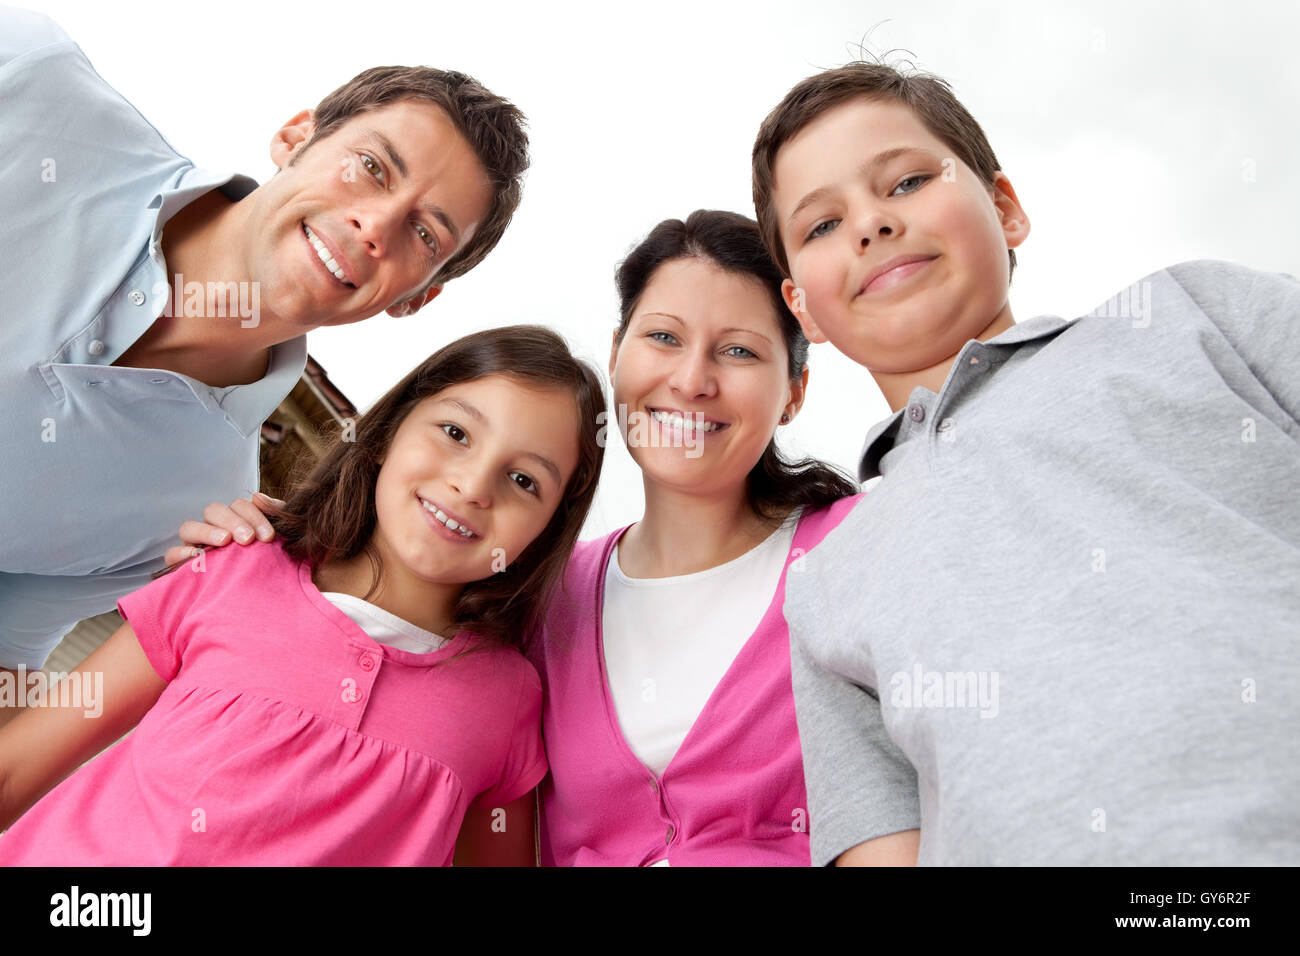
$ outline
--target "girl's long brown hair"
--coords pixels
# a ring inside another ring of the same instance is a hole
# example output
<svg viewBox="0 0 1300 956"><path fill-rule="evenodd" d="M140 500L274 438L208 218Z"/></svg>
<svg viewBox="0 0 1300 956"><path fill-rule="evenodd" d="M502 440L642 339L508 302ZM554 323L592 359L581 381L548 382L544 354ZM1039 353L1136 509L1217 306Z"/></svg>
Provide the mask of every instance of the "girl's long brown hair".
<svg viewBox="0 0 1300 956"><path fill-rule="evenodd" d="M371 541L377 526L375 491L381 461L402 421L418 403L448 387L499 374L528 386L558 388L573 393L578 411L579 461L546 528L506 570L465 586L455 608L453 624L489 642L523 648L527 635L535 631L551 594L559 582L593 500L603 460L603 444L597 437L607 409L598 375L588 364L574 358L561 336L540 326L518 325L471 334L439 350L382 397L355 425L355 436L340 435L310 471L293 482L281 514L269 518L287 554L316 566L366 553L374 566L376 588L383 568Z"/></svg>

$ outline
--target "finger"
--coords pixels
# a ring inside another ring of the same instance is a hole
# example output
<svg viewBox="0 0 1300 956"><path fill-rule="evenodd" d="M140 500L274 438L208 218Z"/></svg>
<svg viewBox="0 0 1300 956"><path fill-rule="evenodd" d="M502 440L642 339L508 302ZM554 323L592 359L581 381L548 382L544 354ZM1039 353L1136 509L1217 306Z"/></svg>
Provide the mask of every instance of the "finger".
<svg viewBox="0 0 1300 956"><path fill-rule="evenodd" d="M264 514L273 515L282 512L286 504L285 500L272 497L259 491L252 496L252 501Z"/></svg>
<svg viewBox="0 0 1300 956"><path fill-rule="evenodd" d="M201 553L201 549L187 546L175 546L170 548L166 551L164 556L165 564L169 567L185 562Z"/></svg>
<svg viewBox="0 0 1300 956"><path fill-rule="evenodd" d="M228 543L231 539L230 533L222 528L192 520L185 521L179 530L178 535L182 542L188 545L221 546Z"/></svg>
<svg viewBox="0 0 1300 956"><path fill-rule="evenodd" d="M257 537L263 541L270 541L274 536L274 530L263 514L258 508L254 502L246 499L239 499L231 503L231 509L241 516L247 524L255 529Z"/></svg>
<svg viewBox="0 0 1300 956"><path fill-rule="evenodd" d="M231 533L235 541L245 545L254 539L255 533L252 526L245 518L228 506L219 502L212 502L204 510L203 515L204 521L208 524Z"/></svg>

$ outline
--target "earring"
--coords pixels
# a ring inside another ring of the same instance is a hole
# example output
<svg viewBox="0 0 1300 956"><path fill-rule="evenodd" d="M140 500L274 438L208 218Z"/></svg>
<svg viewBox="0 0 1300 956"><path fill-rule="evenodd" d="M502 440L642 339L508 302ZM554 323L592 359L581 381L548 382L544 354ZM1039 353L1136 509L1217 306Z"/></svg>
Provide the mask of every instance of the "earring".
<svg viewBox="0 0 1300 956"><path fill-rule="evenodd" d="M787 424L791 421L790 415L784 412L780 420L780 424L784 425Z"/></svg>

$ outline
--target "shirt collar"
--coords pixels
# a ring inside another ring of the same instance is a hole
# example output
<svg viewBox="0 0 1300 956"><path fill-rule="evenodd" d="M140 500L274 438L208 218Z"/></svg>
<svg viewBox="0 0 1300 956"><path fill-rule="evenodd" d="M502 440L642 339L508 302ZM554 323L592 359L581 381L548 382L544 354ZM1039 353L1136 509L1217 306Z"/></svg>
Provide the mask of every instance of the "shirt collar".
<svg viewBox="0 0 1300 956"><path fill-rule="evenodd" d="M230 200L236 202L247 196L259 186L252 178L239 174L219 173L190 166L182 172L176 184L156 193L147 207L159 210L154 226L152 239L156 243L160 238L164 225L183 208L207 192L217 188Z"/></svg>
<svg viewBox="0 0 1300 956"><path fill-rule="evenodd" d="M867 434L860 457L858 480L864 482L880 475L879 465L884 456L893 448L900 433L905 409L901 409L875 425ZM983 344L987 346L1009 347L1013 350L1030 343L1055 337L1071 323L1057 316L1043 315L1018 323Z"/></svg>

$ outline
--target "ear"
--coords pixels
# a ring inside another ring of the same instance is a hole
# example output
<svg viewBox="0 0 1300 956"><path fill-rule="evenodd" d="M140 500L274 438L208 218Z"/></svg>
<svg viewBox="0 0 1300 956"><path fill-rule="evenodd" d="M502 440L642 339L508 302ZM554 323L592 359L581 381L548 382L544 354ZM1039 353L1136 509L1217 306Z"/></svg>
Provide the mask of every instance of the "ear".
<svg viewBox="0 0 1300 956"><path fill-rule="evenodd" d="M291 163L294 157L311 137L316 127L314 110L305 109L296 114L273 135L270 146L270 157L278 168L283 169Z"/></svg>
<svg viewBox="0 0 1300 956"><path fill-rule="evenodd" d="M809 370L806 364L798 379L794 380L790 383L790 400L783 412L789 417L791 423L799 412L806 397L806 389L809 376Z"/></svg>
<svg viewBox="0 0 1300 956"><path fill-rule="evenodd" d="M413 315L439 295L443 289L443 285L433 285L422 293L410 299L395 304L386 310L388 315L398 318Z"/></svg>
<svg viewBox="0 0 1300 956"><path fill-rule="evenodd" d="M783 280L781 290L783 298L787 306L798 321L806 337L813 343L824 343L829 340L822 334L811 316L804 309L804 294L803 290L795 286L792 280L787 278Z"/></svg>
<svg viewBox="0 0 1300 956"><path fill-rule="evenodd" d="M992 198L1002 226L1008 249L1012 249L1023 243L1030 233L1029 219L1018 199L1009 178L1000 171L995 173L992 191Z"/></svg>
<svg viewBox="0 0 1300 956"><path fill-rule="evenodd" d="M613 334L611 342L611 347L608 370L611 383L614 376L614 372L619 346L619 341L618 330L616 329Z"/></svg>

